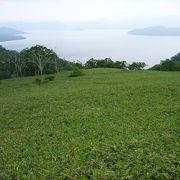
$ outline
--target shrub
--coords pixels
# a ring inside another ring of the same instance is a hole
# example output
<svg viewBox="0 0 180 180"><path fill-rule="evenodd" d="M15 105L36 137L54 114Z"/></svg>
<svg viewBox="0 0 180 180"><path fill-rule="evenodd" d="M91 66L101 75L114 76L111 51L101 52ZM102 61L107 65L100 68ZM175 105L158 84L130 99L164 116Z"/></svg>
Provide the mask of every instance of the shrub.
<svg viewBox="0 0 180 180"><path fill-rule="evenodd" d="M73 71L70 75L70 77L75 77L84 75L84 71L81 69L77 67L76 66L73 70Z"/></svg>
<svg viewBox="0 0 180 180"><path fill-rule="evenodd" d="M122 69L123 72L127 72L129 70L127 69Z"/></svg>
<svg viewBox="0 0 180 180"><path fill-rule="evenodd" d="M52 81L56 78L53 76L48 76L44 77L44 79L38 78L36 78L33 82L38 85L42 85L41 84L49 82L50 81Z"/></svg>
<svg viewBox="0 0 180 180"><path fill-rule="evenodd" d="M45 81L53 81L55 78L55 76L47 76L46 78L45 76Z"/></svg>
<svg viewBox="0 0 180 180"><path fill-rule="evenodd" d="M38 85L42 84L43 81L39 78L36 78L34 82L34 83Z"/></svg>

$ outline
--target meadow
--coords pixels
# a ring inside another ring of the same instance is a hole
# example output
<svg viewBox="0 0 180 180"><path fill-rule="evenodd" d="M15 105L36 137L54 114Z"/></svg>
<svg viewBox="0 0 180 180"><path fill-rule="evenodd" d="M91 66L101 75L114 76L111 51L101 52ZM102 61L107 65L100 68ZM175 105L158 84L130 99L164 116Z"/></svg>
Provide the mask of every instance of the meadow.
<svg viewBox="0 0 180 180"><path fill-rule="evenodd" d="M37 85L32 83L35 77L15 78L0 81L0 179L4 180L9 179L60 179L73 180L80 179L84 180L93 179L99 179L116 180L123 179L180 179L179 164L179 138L180 82L180 72L130 71L124 71L117 69L101 69L91 69L85 71L85 76L77 77L67 77L71 72L62 72L55 75L55 80L41 85Z"/></svg>

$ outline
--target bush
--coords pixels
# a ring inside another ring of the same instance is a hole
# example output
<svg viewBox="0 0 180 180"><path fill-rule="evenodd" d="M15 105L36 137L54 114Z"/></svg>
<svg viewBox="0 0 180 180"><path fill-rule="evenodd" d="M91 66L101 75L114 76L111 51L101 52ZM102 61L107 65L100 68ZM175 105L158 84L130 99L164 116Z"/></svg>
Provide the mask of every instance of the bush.
<svg viewBox="0 0 180 180"><path fill-rule="evenodd" d="M76 77L84 75L84 71L81 69L77 67L76 66L73 70L73 71L70 75L70 77Z"/></svg>
<svg viewBox="0 0 180 180"><path fill-rule="evenodd" d="M53 76L48 76L44 77L44 79L38 78L36 78L33 82L38 85L42 85L41 84L49 82L50 81L52 81L56 78Z"/></svg>
<svg viewBox="0 0 180 180"><path fill-rule="evenodd" d="M128 69L122 69L122 72L128 72Z"/></svg>
<svg viewBox="0 0 180 180"><path fill-rule="evenodd" d="M55 78L55 76L47 76L46 78L45 76L45 81L53 81Z"/></svg>
<svg viewBox="0 0 180 180"><path fill-rule="evenodd" d="M38 85L42 84L43 81L39 78L36 78L34 82L34 83Z"/></svg>

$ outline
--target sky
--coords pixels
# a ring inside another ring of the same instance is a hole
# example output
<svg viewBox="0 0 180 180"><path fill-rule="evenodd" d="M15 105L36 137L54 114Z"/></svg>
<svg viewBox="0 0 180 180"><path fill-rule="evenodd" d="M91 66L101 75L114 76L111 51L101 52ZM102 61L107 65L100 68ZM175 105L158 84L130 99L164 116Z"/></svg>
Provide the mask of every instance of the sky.
<svg viewBox="0 0 180 180"><path fill-rule="evenodd" d="M99 21L103 20L114 21L123 21L137 19L147 19L171 17L180 17L180 0L0 0L0 22L15 21L27 21L31 22L38 21L50 21L73 22L78 22Z"/></svg>

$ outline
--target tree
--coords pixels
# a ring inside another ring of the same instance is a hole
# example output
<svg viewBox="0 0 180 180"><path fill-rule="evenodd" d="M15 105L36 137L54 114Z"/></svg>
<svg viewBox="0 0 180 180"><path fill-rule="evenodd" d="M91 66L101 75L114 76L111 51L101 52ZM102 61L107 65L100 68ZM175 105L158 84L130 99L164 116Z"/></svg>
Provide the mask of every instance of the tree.
<svg viewBox="0 0 180 180"><path fill-rule="evenodd" d="M4 47L0 46L0 79L10 78L12 76L15 71L14 60L15 56L14 58L14 53L18 53L18 52L5 49Z"/></svg>
<svg viewBox="0 0 180 180"><path fill-rule="evenodd" d="M75 66L81 69L83 68L83 64L79 61L75 62L74 61Z"/></svg>
<svg viewBox="0 0 180 180"><path fill-rule="evenodd" d="M164 71L175 71L176 69L176 63L175 62L168 59L164 60L166 61L161 61L161 70Z"/></svg>
<svg viewBox="0 0 180 180"><path fill-rule="evenodd" d="M26 76L30 76L42 74L48 74L58 72L60 72L60 70L71 70L76 66L80 67L78 68L83 68L83 65L79 62L71 62L64 59L59 58L55 52L43 46L37 46L34 46L29 49L27 48L21 51L20 53L16 51L8 50L1 46L0 47L0 79L9 78L14 75L17 77Z"/></svg>
<svg viewBox="0 0 180 180"><path fill-rule="evenodd" d="M101 61L104 61L104 65L102 66L109 68L113 68L114 63L111 58L106 58L103 60Z"/></svg>
<svg viewBox="0 0 180 180"><path fill-rule="evenodd" d="M179 53L171 58L171 60L176 62L180 62L180 51Z"/></svg>
<svg viewBox="0 0 180 180"><path fill-rule="evenodd" d="M61 62L59 58L55 55L54 64L55 69L56 73L60 72L61 68Z"/></svg>
<svg viewBox="0 0 180 180"><path fill-rule="evenodd" d="M9 61L10 62L6 61L0 61L0 79L4 79L9 78L11 77L14 71L14 63Z"/></svg>
<svg viewBox="0 0 180 180"><path fill-rule="evenodd" d="M47 64L53 62L52 60L54 60L57 56L54 51L43 46L37 45L35 46L34 46L29 49L27 49L27 53L29 60L29 62L31 62L37 66L39 72L38 74L42 75L45 67Z"/></svg>
<svg viewBox="0 0 180 180"><path fill-rule="evenodd" d="M127 67L127 62L125 61L117 61L115 62L114 63L114 68L126 69Z"/></svg>
<svg viewBox="0 0 180 180"><path fill-rule="evenodd" d="M27 64L26 60L25 62L24 50L19 53L15 51L14 54L14 61L15 69L16 77L20 77L24 76L24 75L23 71L25 67Z"/></svg>
<svg viewBox="0 0 180 180"><path fill-rule="evenodd" d="M141 70L147 65L143 62L134 62L128 66L129 70Z"/></svg>
<svg viewBox="0 0 180 180"><path fill-rule="evenodd" d="M92 58L86 62L85 65L86 68L96 68L97 66L97 61L93 58Z"/></svg>
<svg viewBox="0 0 180 180"><path fill-rule="evenodd" d="M148 69L151 70L160 71L161 69L161 64L157 64L152 67Z"/></svg>

